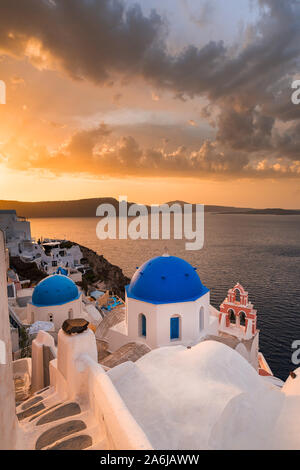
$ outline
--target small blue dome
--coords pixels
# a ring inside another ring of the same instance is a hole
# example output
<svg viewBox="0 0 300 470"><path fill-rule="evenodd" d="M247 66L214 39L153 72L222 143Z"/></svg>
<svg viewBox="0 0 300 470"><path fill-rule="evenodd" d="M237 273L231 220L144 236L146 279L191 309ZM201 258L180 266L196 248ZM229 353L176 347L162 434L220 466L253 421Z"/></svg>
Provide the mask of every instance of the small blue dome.
<svg viewBox="0 0 300 470"><path fill-rule="evenodd" d="M67 276L68 276L68 271L65 269L61 267L59 267L56 272L56 274L61 274Z"/></svg>
<svg viewBox="0 0 300 470"><path fill-rule="evenodd" d="M202 283L195 269L187 262L180 258L172 256L160 256L149 260L140 267L133 276L130 284L126 288L127 295L128 297L154 304L161 304L193 301L199 298L209 291Z"/></svg>
<svg viewBox="0 0 300 470"><path fill-rule="evenodd" d="M55 274L48 277L39 282L39 284L35 287L32 298L32 304L38 307L61 305L75 300L79 298L80 294L78 288L74 282L69 278L67 276Z"/></svg>

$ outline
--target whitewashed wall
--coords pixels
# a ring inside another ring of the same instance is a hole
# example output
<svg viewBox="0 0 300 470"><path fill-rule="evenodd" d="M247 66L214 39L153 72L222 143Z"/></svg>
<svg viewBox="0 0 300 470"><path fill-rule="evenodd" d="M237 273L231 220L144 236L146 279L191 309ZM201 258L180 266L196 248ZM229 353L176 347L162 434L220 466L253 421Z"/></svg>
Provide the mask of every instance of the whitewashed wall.
<svg viewBox="0 0 300 470"><path fill-rule="evenodd" d="M126 319L128 323L121 328L118 325L110 330L108 334L109 350L114 351L127 342L132 341L145 342L151 349L178 344L189 345L197 340L202 332L208 330L210 325L210 309L209 302L210 298L209 292L195 301L189 302L156 305L126 297L126 308L127 310ZM180 318L180 338L177 340L170 340L170 321L172 317L178 315ZM146 316L146 337L141 335L140 318L141 313ZM200 331L200 310L203 306L203 327Z"/></svg>
<svg viewBox="0 0 300 470"><path fill-rule="evenodd" d="M55 328L56 332L60 329L64 321L69 318L69 311L72 310L73 311L72 318L80 318L82 314L82 301L81 296L80 298L62 305L52 306L38 307L32 304L27 304L27 320L31 323L38 321L49 321L50 314L52 315Z"/></svg>
<svg viewBox="0 0 300 470"><path fill-rule="evenodd" d="M17 422L15 410L15 399L12 364L11 345L11 339L9 321L7 291L6 268L7 270L6 257L3 232L0 229L0 340L3 348L0 347L5 354L1 354L0 363L0 449L14 449L16 445L17 426Z"/></svg>

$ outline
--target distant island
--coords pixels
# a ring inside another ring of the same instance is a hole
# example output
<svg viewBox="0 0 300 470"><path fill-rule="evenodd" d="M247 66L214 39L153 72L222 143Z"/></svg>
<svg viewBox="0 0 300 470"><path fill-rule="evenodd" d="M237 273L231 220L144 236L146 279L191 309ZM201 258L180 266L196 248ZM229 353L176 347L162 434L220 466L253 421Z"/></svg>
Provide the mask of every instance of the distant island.
<svg viewBox="0 0 300 470"><path fill-rule="evenodd" d="M52 218L75 217L95 217L97 207L101 204L112 204L115 208L118 216L119 202L116 198L92 198L86 199L64 201L25 202L9 200L0 200L0 210L8 210L15 209L18 215L28 218ZM300 210L294 210L275 208L258 209L248 208L238 208L230 206L205 205L205 212L219 214L244 214L251 215L255 214L270 215L300 215ZM166 204L171 205L176 203L182 205L187 202L182 201L171 201ZM134 203L128 202L128 207ZM149 211L150 206L147 206Z"/></svg>
<svg viewBox="0 0 300 470"><path fill-rule="evenodd" d="M265 215L300 215L300 210L295 210L276 208L268 208L264 209L249 209L251 210L235 209L235 210L231 212L229 211L225 213L229 214L239 214L256 215L260 215L258 214Z"/></svg>

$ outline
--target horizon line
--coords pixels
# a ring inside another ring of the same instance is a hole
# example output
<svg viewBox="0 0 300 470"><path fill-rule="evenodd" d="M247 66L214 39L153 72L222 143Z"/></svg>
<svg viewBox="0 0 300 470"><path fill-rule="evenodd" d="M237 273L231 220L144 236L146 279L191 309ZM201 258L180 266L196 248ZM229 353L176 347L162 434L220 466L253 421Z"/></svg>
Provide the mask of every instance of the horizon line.
<svg viewBox="0 0 300 470"><path fill-rule="evenodd" d="M273 210L296 211L300 211L300 209L295 209L279 207L265 207L261 208L255 207L249 207L232 205L214 204L208 204L196 202L187 202L179 199L177 200L167 201L159 203L139 203L130 201L126 201L130 204L134 203L139 205L152 206L156 206L164 204L177 203L181 203L188 204L192 205L199 204L206 206L227 207L238 209L261 210ZM82 197L78 199L72 199L50 200L28 201L24 201L8 199L0 199L0 205L2 201L3 202L7 202L23 204L35 204L50 203L71 202L90 201L98 199L113 199L118 202L120 201L116 197L112 196L99 196L97 197L92 197L88 198Z"/></svg>

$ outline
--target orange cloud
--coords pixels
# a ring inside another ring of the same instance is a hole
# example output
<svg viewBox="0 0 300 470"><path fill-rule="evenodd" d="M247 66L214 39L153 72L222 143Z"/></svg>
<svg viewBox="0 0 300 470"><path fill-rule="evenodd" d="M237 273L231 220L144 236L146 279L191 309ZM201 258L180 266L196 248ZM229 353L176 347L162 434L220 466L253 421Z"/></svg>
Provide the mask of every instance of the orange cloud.
<svg viewBox="0 0 300 470"><path fill-rule="evenodd" d="M196 177L200 178L211 177L216 179L245 178L300 177L300 161L292 161L281 158L258 158L251 160L246 153L229 149L221 149L216 142L205 141L198 150L190 150L182 145L172 151L168 151L164 148L141 148L136 140L132 137L123 137L115 143L110 142L111 130L103 123L96 128L78 131L52 152L45 146L34 143L24 144L15 138L0 146L0 162L4 163L8 168L19 170L37 170L58 175L67 174L84 174L95 177L109 176L114 177L130 176L147 177Z"/></svg>

